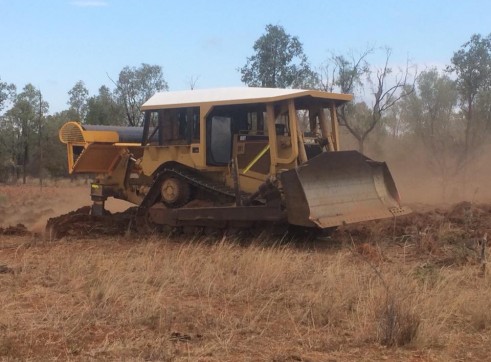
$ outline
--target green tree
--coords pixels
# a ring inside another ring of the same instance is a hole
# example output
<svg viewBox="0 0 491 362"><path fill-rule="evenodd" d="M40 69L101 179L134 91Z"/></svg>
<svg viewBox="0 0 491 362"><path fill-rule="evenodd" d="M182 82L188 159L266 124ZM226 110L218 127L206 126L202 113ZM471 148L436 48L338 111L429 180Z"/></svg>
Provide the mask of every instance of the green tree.
<svg viewBox="0 0 491 362"><path fill-rule="evenodd" d="M100 86L98 95L89 98L87 104L87 114L85 120L86 124L103 125L123 125L125 122L124 108L115 100L108 87L104 86Z"/></svg>
<svg viewBox="0 0 491 362"><path fill-rule="evenodd" d="M477 95L475 105L475 128L482 131L476 135L476 139L478 143L482 143L487 140L490 135L491 129L491 88L481 92Z"/></svg>
<svg viewBox="0 0 491 362"><path fill-rule="evenodd" d="M458 100L458 95L455 82L446 75L442 75L434 68L421 73L418 78L416 91L400 102L401 116L407 124L408 131L414 135L416 145L420 142L427 152L430 170L440 178L442 195L444 200L450 179L459 172L459 166L457 160L458 153L462 145L460 136L462 132L461 125L454 110Z"/></svg>
<svg viewBox="0 0 491 362"><path fill-rule="evenodd" d="M87 112L87 102L89 93L83 81L79 80L70 90L68 93L69 97L68 105L70 106L70 110L74 113L76 118L81 122L85 121L85 117Z"/></svg>
<svg viewBox="0 0 491 362"><path fill-rule="evenodd" d="M151 65L143 63L139 68L125 66L119 74L118 80L115 84L116 86L115 93L119 102L122 106L124 110L127 123L130 126L140 126L143 118L140 109L141 105L155 93L161 91L168 90L168 86L163 76L163 72L161 67L157 65Z"/></svg>
<svg viewBox="0 0 491 362"><path fill-rule="evenodd" d="M6 182L15 180L17 177L16 163L17 159L15 151L16 151L16 131L13 123L12 123L10 118L6 115L0 118L0 182Z"/></svg>
<svg viewBox="0 0 491 362"><path fill-rule="evenodd" d="M12 139L12 134L13 130L10 124L6 118L1 116L1 113L9 100L13 100L15 98L16 88L14 84L10 84L6 82L2 82L0 78L0 182L10 181L8 180L15 175L15 162L12 156L10 147Z"/></svg>
<svg viewBox="0 0 491 362"><path fill-rule="evenodd" d="M0 112L2 111L5 106L6 102L10 99L14 99L15 98L16 88L14 84L10 84L5 82L2 82L0 77Z"/></svg>
<svg viewBox="0 0 491 362"><path fill-rule="evenodd" d="M427 140L430 148L435 147L429 143L434 139L440 139L445 138L452 118L454 114L454 108L457 103L457 93L454 80L453 82L447 75L440 75L437 69L434 68L427 71L422 72L418 78L417 85L417 92L413 98L419 98L418 102L420 110L412 120L413 129L416 134Z"/></svg>
<svg viewBox="0 0 491 362"><path fill-rule="evenodd" d="M241 74L241 80L249 86L264 87L295 88L313 88L316 82L316 73L310 69L307 57L304 53L302 44L297 37L287 34L282 26L270 24L266 26L266 33L259 38L254 44L253 49L255 54L247 58L246 64L239 70Z"/></svg>
<svg viewBox="0 0 491 362"><path fill-rule="evenodd" d="M32 149L38 147L42 150L40 140L43 130L43 125L49 106L47 102L43 100L41 92L31 84L27 84L23 89L16 97L12 108L6 113L5 117L10 124L13 132L12 156L16 158L17 164L22 165L22 171L23 183L26 183L27 174L27 170L32 154Z"/></svg>
<svg viewBox="0 0 491 362"><path fill-rule="evenodd" d="M67 162L67 156L66 145L62 144L59 140L58 132L62 125L68 121L73 120L71 112L65 110L46 117L45 130L42 135L43 153L50 156L45 158L43 164L43 168L47 174L53 177L64 177L68 175ZM39 153L35 157L39 157Z"/></svg>
<svg viewBox="0 0 491 362"><path fill-rule="evenodd" d="M447 67L447 71L454 73L457 78L456 82L462 111L464 116L465 129L464 134L465 135L464 144L461 160L462 165L466 164L470 157L472 150L477 150L483 139L483 125L487 128L486 123L479 120L478 115L475 111L477 101L480 101L481 105L486 102L485 98L491 89L491 34L486 37L474 33L469 41L462 45L460 49L454 53L451 59L452 65Z"/></svg>

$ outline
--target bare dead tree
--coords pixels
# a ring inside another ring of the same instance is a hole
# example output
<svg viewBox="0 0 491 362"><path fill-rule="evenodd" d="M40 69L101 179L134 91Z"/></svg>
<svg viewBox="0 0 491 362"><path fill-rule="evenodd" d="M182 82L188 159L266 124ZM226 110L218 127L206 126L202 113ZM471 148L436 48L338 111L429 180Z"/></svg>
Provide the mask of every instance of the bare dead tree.
<svg viewBox="0 0 491 362"><path fill-rule="evenodd" d="M187 82L190 89L190 90L194 90L195 89L197 84L200 77L199 75L191 75L188 80Z"/></svg>
<svg viewBox="0 0 491 362"><path fill-rule="evenodd" d="M44 146L42 141L43 131L43 100L41 91L39 89L38 95L39 99L38 120L38 136L39 158L39 181L40 187L42 190L43 186L43 179L44 157L43 151Z"/></svg>
<svg viewBox="0 0 491 362"><path fill-rule="evenodd" d="M348 56L332 54L328 61L321 65L318 74L319 83L318 88L324 91L331 92L338 90L342 93L354 93L359 90L358 88L363 85L362 78L369 73L369 66L366 58L373 53L374 49L370 47L358 54L352 51L348 55Z"/></svg>
<svg viewBox="0 0 491 362"><path fill-rule="evenodd" d="M348 104L338 109L338 118L358 142L359 146L359 151L363 153L364 149L364 144L368 136L379 123L385 112L395 105L396 103L414 92L417 75L417 71L411 72L412 68L408 60L404 69L400 69L398 73L392 78L391 76L393 72L389 64L392 52L390 48L385 48L385 61L382 67L375 70L375 77L371 76L371 72L366 68L369 66L365 63L365 59L369 54L369 52L363 52L356 62L348 62L344 68L340 68L340 72L338 76L340 84L340 90L345 93L356 90L355 85L359 85L363 89L362 76L367 74L367 79L371 86L373 98L369 116L364 116L356 113L356 108L352 105Z"/></svg>
<svg viewBox="0 0 491 362"><path fill-rule="evenodd" d="M318 88L323 91L328 92L334 92L335 86L336 73L338 68L336 64L332 64L328 62L324 62L318 69Z"/></svg>

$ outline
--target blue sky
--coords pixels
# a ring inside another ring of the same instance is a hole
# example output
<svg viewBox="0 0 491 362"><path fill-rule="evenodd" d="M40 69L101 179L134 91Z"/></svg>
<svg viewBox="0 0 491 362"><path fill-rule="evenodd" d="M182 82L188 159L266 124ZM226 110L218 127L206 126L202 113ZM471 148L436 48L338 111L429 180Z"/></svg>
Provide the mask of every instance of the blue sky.
<svg viewBox="0 0 491 362"><path fill-rule="evenodd" d="M282 25L289 34L298 36L313 67L317 67L328 58L331 52L344 53L363 50L369 46L389 46L393 49L392 64L404 64L408 57L421 71L426 66L446 66L455 51L475 33L486 35L491 32L491 1L395 0L366 1L358 0L331 1L327 0L262 0L237 1L229 0L183 0L177 1L139 0L0 0L0 31L1 35L0 80L16 84L20 90L28 82L39 88L50 105L50 114L67 108L68 90L79 80L83 80L93 96L101 85L113 86L107 75L115 80L123 66L139 66L142 62L161 65L171 90L188 89L190 77L197 78L197 88L241 86L238 68L244 65L247 57L251 55L254 41L263 33L266 24ZM380 52L369 60L375 64L382 61L384 53Z"/></svg>

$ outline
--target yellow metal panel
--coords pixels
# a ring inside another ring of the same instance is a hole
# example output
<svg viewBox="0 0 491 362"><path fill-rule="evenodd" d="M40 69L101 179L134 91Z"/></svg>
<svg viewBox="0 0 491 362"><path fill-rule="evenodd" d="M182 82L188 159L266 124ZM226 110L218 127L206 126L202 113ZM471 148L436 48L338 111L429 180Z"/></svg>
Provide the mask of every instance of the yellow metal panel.
<svg viewBox="0 0 491 362"><path fill-rule="evenodd" d="M67 148L68 166L68 170L70 174L73 172L74 157L72 145L68 144L67 143Z"/></svg>
<svg viewBox="0 0 491 362"><path fill-rule="evenodd" d="M117 142L119 143L114 143L114 146L121 147L142 147L141 144L142 143L121 143Z"/></svg>
<svg viewBox="0 0 491 362"><path fill-rule="evenodd" d="M334 136L334 142L335 142L334 146L335 151L339 151L340 150L339 137L339 132L337 116L336 107L335 103L333 101L332 106L331 110L330 108L331 115L332 129L332 133Z"/></svg>
<svg viewBox="0 0 491 362"><path fill-rule="evenodd" d="M270 170L271 174L276 174L276 169L278 154L277 147L278 147L277 143L277 139L275 130L274 103L268 103L266 107L266 114L268 131L270 150L271 166Z"/></svg>
<svg viewBox="0 0 491 362"><path fill-rule="evenodd" d="M90 130L92 131L83 131L83 134L85 142L91 143L95 142L108 143L115 143L119 142L119 136L117 132L113 131L96 131Z"/></svg>
<svg viewBox="0 0 491 362"><path fill-rule="evenodd" d="M265 182L269 175L266 175L252 171L250 171L246 174L239 174L239 182L241 190L249 193L253 193L258 190L259 186ZM227 184L229 187L233 187L233 181L231 177L227 177Z"/></svg>
<svg viewBox="0 0 491 362"><path fill-rule="evenodd" d="M59 134L59 138L62 143L82 144L87 143L99 142L104 143L115 143L119 142L119 136L117 132L113 131L98 131L92 130L88 131L83 129L83 127L80 123L71 121L64 124L60 129Z"/></svg>
<svg viewBox="0 0 491 362"><path fill-rule="evenodd" d="M297 125L297 131L298 143L299 155L300 163L303 163L307 161L307 156L305 148L303 133L297 118L295 121Z"/></svg>
<svg viewBox="0 0 491 362"><path fill-rule="evenodd" d="M203 105L201 106L200 107L200 146L201 161L199 165L199 166L204 167L206 166L206 156L207 158L206 151L206 120L208 116L208 115L211 111L212 107L211 105Z"/></svg>
<svg viewBox="0 0 491 362"><path fill-rule="evenodd" d="M191 155L191 147L188 145L174 145L172 146L146 146L144 149L144 153L140 165L145 175L151 175L163 164L170 161L175 161L193 168L200 168L195 163L196 158Z"/></svg>
<svg viewBox="0 0 491 362"><path fill-rule="evenodd" d="M294 102L291 98L288 102L288 114L290 130L291 147L289 156L280 158L280 157L277 158L277 162L283 164L289 164L293 162L297 159L298 155L297 128L297 120L296 113L294 105ZM275 132L275 128L270 132Z"/></svg>
<svg viewBox="0 0 491 362"><path fill-rule="evenodd" d="M255 165L260 158L264 156L265 153L269 150L270 146L269 144L265 146L253 159L244 169L242 173L245 174Z"/></svg>
<svg viewBox="0 0 491 362"><path fill-rule="evenodd" d="M74 164L72 170L73 173L109 173L114 168L125 148L117 147L112 145L102 144L89 144L84 150L77 159Z"/></svg>
<svg viewBox="0 0 491 362"><path fill-rule="evenodd" d="M190 145L190 156L193 163L198 167L203 167L205 166L202 155L203 155L204 151L203 152L204 147L202 147L199 143L195 143ZM197 152L194 151L198 150L197 151Z"/></svg>

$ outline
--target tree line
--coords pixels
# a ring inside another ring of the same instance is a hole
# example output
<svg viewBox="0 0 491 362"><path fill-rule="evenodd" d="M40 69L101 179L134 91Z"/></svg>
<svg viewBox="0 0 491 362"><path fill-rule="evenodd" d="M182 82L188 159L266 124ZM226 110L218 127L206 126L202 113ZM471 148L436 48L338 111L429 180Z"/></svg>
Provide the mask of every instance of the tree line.
<svg viewBox="0 0 491 362"><path fill-rule="evenodd" d="M112 90L103 84L96 95L90 96L84 82L80 79L68 92L67 110L48 115L49 105L44 99L41 90L28 83L18 93L15 85L0 80L0 182L16 181L20 177L24 184L28 176L38 177L41 181L47 177L62 177L67 175L66 154L65 147L58 141L58 129L66 122L73 120L86 124L140 126L142 116L139 107L156 92L169 90L163 75L162 67L157 65L142 64L138 67L125 67L121 70ZM11 106L5 111L7 105Z"/></svg>
<svg viewBox="0 0 491 362"><path fill-rule="evenodd" d="M392 49L388 48L367 48L358 52L334 53L319 67L312 67L298 37L288 34L281 25L267 25L264 33L253 43L253 53L238 70L242 82L248 86L316 89L331 92L352 93L355 100L338 109L338 119L356 142L360 151L364 152L367 139L375 143L382 139L407 140L429 152L431 169L441 178L443 184L453 175L466 172L466 165L490 139L491 127L491 36L474 35L454 52L445 69L428 68L419 72L409 61L402 67L391 64ZM169 90L160 65L142 64L138 67L124 67L115 81L111 79L112 87L102 85L96 95L90 95L82 79L68 91L67 109L50 115L49 106L39 89L30 84L17 91L16 86L0 79L0 182L21 177L24 182L29 175L42 178L49 176L60 177L66 175L65 148L58 142L57 131L64 122L74 120L89 124L139 126L142 120L140 105L156 92ZM385 60L377 65L372 60L377 57ZM195 88L196 79L189 87Z"/></svg>

